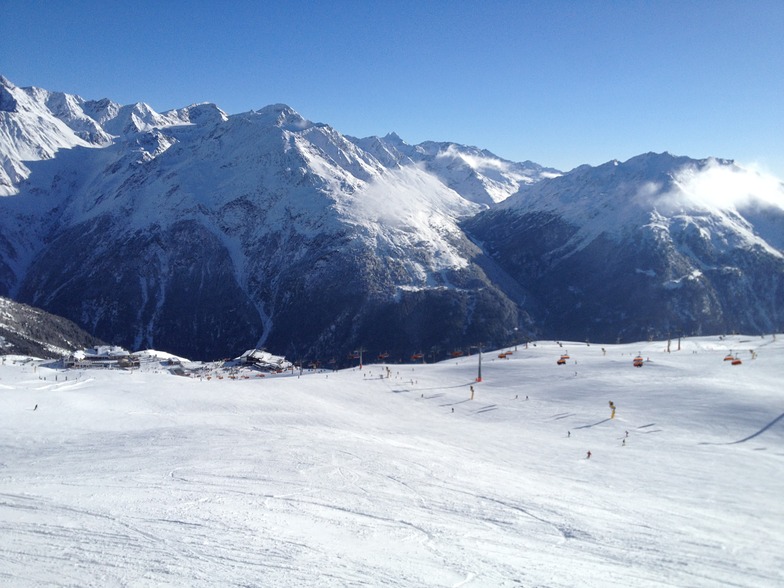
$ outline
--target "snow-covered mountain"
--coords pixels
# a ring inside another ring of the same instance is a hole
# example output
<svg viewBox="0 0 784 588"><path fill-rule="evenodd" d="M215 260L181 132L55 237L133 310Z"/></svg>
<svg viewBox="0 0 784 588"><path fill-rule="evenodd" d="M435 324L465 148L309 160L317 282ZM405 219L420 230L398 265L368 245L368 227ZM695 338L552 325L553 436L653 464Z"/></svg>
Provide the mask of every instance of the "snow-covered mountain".
<svg viewBox="0 0 784 588"><path fill-rule="evenodd" d="M52 158L59 149L77 146L104 145L110 143L110 138L97 124L82 113L77 100L73 97L58 93L52 93L36 88L20 89L0 75L0 196L16 193L18 184L29 176L30 171L25 162Z"/></svg>
<svg viewBox="0 0 784 588"><path fill-rule="evenodd" d="M649 155L621 164L579 168L567 174L529 162L512 163L481 149L448 143L407 144L394 134L360 139L345 136L326 124L313 123L283 104L229 116L213 104L200 104L160 114L144 104L125 106L31 88L19 88L2 78L0 159L6 172L0 204L0 293L70 318L97 336L129 348L155 347L195 358L216 358L263 344L292 358L338 356L359 347L404 353L448 351L481 342L502 344L516 336L569 333L596 339L676 329L768 331L781 322L782 202L750 198L741 205L682 209L682 193L710 194L711 175L729 170L741 189L756 177L728 163ZM681 304L662 307L661 290ZM780 193L779 184L764 190Z"/></svg>
<svg viewBox="0 0 784 588"><path fill-rule="evenodd" d="M613 161L598 167L582 166L554 180L527 187L491 211L481 213L466 223L466 228L507 272L539 299L545 301L546 312L540 315L542 331L561 337L607 340L638 338L671 334L732 331L771 332L784 323L784 188L778 181L736 166L733 162L713 159L701 160L650 153L623 162Z"/></svg>
<svg viewBox="0 0 784 588"><path fill-rule="evenodd" d="M451 347L471 341L499 339L525 320L510 299L486 273L496 268L464 234L457 223L483 209L471 184L466 197L431 173L421 161L383 162L327 125L309 122L284 104L228 117L214 105L202 105L158 115L142 104L129 108L74 98L67 102L91 106L87 111L114 139L98 150L72 137L72 148L59 150L54 158L25 162L31 171L27 180L13 185L18 194L3 199L1 291L76 320L92 332L130 347L155 346L193 357L207 357L265 344L293 356L330 353L365 345L417 351L434 346ZM15 90L25 96L46 95L39 90ZM21 113L11 108L6 116L15 121Z"/></svg>

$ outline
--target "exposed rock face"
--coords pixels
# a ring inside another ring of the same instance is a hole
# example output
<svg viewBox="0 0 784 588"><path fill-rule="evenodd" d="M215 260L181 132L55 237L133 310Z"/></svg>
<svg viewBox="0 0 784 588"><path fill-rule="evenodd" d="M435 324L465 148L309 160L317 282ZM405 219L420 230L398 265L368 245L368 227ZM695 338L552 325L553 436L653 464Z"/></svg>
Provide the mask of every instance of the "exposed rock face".
<svg viewBox="0 0 784 588"><path fill-rule="evenodd" d="M66 230L47 247L32 267L19 294L20 298L34 300L54 312L69 316L94 332L114 337L133 349L156 346L180 352L188 351L192 357L219 358L228 352L226 342L235 341L238 346L253 347L261 329L261 321L249 298L237 285L229 255L212 234L195 221L181 221L164 230L157 228L123 237L121 248L106 242L106 235L119 230L111 218L104 218Z"/></svg>

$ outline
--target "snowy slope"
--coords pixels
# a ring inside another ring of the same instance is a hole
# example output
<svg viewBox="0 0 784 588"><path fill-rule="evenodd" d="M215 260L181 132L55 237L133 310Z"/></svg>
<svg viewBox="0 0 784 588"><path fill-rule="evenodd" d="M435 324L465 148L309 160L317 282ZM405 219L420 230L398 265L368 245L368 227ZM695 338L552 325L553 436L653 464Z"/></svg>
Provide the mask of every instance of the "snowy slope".
<svg viewBox="0 0 784 588"><path fill-rule="evenodd" d="M405 166L413 162L421 164L447 186L468 200L486 207L503 201L526 185L533 184L543 179L557 177L562 173L557 170L543 167L530 161L519 163L503 159L484 149L452 143L424 142L417 145L409 145L393 132L384 137L349 138L388 167Z"/></svg>
<svg viewBox="0 0 784 588"><path fill-rule="evenodd" d="M3 583L14 586L241 585L288 586L598 586L778 586L784 582L784 502L784 419L781 387L784 345L778 337L687 338L666 352L666 341L601 346L541 341L500 360L496 352L483 354L483 382L476 383L477 356L435 364L390 366L369 365L362 369L231 380L210 365L211 379L174 377L150 354L139 372L63 371L8 356L0 366L0 428L4 450L0 468L0 551ZM730 350L743 360L736 367L723 359ZM647 360L641 369L630 365L638 352ZM571 357L564 367L555 363L564 351ZM610 419L609 400L617 406L616 418Z"/></svg>
<svg viewBox="0 0 784 588"><path fill-rule="evenodd" d="M47 101L53 98L51 94L43 90L32 88L26 90L18 88L5 78L0 75L0 196L17 193L17 184L29 175L30 171L24 162L52 158L59 149L90 145L90 137L100 144L108 143L108 137L95 125L91 128L88 117L79 117L75 112L73 101L61 94L53 107L64 115L65 121L59 118L47 107Z"/></svg>

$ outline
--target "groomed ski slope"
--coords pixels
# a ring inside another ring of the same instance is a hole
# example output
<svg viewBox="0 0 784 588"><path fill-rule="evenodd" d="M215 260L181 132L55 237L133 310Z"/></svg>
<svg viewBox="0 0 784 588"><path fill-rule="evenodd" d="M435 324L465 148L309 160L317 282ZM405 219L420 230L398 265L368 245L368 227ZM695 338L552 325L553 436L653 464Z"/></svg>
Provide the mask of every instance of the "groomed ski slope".
<svg viewBox="0 0 784 588"><path fill-rule="evenodd" d="M498 351L483 353L482 382L476 384L477 356L428 365L392 365L390 379L381 364L350 370L234 380L178 377L149 362L139 372L87 371L65 373L10 357L0 367L0 584L7 586L397 586L401 587L586 586L782 586L784 575L784 336L683 339L680 351L665 352L666 341L615 345L541 342L499 360ZM739 366L722 360L730 349L744 362ZM647 360L641 369L631 366L637 352ZM561 367L555 362L566 350L571 358ZM609 400L618 408L610 420Z"/></svg>

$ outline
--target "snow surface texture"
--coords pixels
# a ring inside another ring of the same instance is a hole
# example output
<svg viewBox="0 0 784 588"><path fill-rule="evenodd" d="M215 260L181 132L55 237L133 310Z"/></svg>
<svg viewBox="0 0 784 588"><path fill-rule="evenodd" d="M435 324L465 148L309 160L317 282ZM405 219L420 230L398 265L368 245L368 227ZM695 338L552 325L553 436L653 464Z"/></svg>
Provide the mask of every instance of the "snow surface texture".
<svg viewBox="0 0 784 588"><path fill-rule="evenodd" d="M150 351L138 371L61 371L28 359L8 355L0 366L0 562L0 583L11 586L551 586L781 586L784 582L784 391L784 339L735 336L687 339L667 353L667 342L606 345L540 342L500 360L497 352L483 354L482 383L476 383L477 356L428 365L365 365L364 369L232 379L208 364L202 379L171 376ZM731 351L743 361L739 366L723 359ZM631 367L638 352L646 359L642 368ZM555 362L567 350L570 358L562 367ZM609 401L618 408L611 420Z"/></svg>

